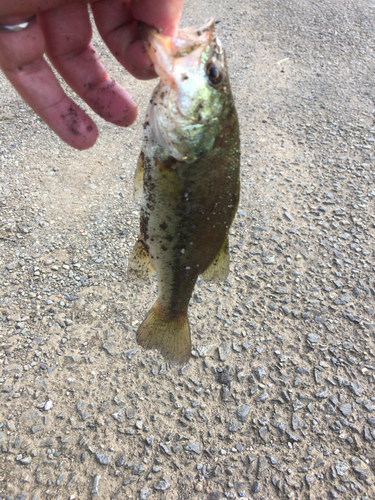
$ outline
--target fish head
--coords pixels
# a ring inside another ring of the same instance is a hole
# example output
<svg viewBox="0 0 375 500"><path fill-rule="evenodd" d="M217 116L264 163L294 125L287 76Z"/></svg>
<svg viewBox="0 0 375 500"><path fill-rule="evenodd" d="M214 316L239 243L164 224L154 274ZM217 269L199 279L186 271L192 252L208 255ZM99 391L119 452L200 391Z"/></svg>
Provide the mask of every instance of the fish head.
<svg viewBox="0 0 375 500"><path fill-rule="evenodd" d="M140 22L139 29L147 51L160 78L160 82L154 92L149 109L149 119L158 143L166 149L170 155L180 161L192 163L212 149L216 138L220 132L220 120L226 100L230 94L230 90L226 60L220 41L215 34L215 22L211 19L202 26L179 30L175 36L167 37L154 28Z"/></svg>

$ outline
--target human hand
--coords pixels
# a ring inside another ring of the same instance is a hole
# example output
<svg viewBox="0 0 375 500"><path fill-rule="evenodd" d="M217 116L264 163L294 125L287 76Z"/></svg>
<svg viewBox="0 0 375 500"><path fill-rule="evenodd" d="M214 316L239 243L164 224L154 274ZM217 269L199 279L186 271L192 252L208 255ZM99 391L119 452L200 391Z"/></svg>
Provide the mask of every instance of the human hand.
<svg viewBox="0 0 375 500"><path fill-rule="evenodd" d="M44 56L45 53L52 64L67 83L93 110L106 120L120 126L128 126L136 119L137 107L130 94L108 75L91 42L92 33L87 0L0 0L0 68L21 96L60 138L77 149L86 149L94 144L98 135L97 127L90 117L65 94ZM119 62L136 78L147 79L155 77L154 69L139 37L137 26L138 20L162 29L163 33L171 36L177 29L184 0L92 0L91 8L100 35ZM31 20L25 29L10 31L9 26L22 23Z"/></svg>

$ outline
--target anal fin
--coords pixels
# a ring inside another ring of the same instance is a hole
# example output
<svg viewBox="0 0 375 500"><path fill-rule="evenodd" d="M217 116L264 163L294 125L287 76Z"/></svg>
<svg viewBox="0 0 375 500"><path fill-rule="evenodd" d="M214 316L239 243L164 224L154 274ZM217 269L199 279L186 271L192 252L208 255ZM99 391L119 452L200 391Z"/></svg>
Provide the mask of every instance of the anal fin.
<svg viewBox="0 0 375 500"><path fill-rule="evenodd" d="M142 281L146 281L153 275L155 271L150 260L145 244L140 237L134 246L132 253L129 259L128 272L134 275Z"/></svg>
<svg viewBox="0 0 375 500"><path fill-rule="evenodd" d="M229 245L228 238L227 236L220 250L207 269L203 272L201 276L204 281L215 282L223 281L227 276L229 272Z"/></svg>

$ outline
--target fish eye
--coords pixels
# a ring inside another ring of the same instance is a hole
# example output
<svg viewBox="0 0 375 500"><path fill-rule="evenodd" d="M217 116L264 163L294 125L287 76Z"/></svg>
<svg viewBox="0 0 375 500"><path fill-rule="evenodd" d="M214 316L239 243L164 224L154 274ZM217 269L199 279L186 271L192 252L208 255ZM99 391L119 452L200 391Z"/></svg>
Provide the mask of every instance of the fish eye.
<svg viewBox="0 0 375 500"><path fill-rule="evenodd" d="M223 78L223 71L221 65L218 64L211 61L207 64L206 69L206 74L211 84L215 86L220 84Z"/></svg>

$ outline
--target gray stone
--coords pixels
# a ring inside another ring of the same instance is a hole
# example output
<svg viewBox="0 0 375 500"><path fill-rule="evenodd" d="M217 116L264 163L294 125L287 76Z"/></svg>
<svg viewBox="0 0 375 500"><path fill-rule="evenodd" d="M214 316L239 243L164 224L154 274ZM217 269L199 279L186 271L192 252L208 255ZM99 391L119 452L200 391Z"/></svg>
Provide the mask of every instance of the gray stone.
<svg viewBox="0 0 375 500"><path fill-rule="evenodd" d="M362 405L365 410L369 412L373 412L375 409L375 405L373 405L371 401L368 399L367 399L363 401Z"/></svg>
<svg viewBox="0 0 375 500"><path fill-rule="evenodd" d="M133 470L133 474L138 476L143 474L145 471L145 465L144 467L143 463L139 463L141 464L136 465Z"/></svg>
<svg viewBox="0 0 375 500"><path fill-rule="evenodd" d="M99 493L99 483L101 479L101 476L98 474L94 476L93 482L93 486L91 492L92 495L98 495Z"/></svg>
<svg viewBox="0 0 375 500"><path fill-rule="evenodd" d="M132 348L134 349L130 349L123 352L123 355L129 359L130 360L134 357L139 350L138 348Z"/></svg>
<svg viewBox="0 0 375 500"><path fill-rule="evenodd" d="M352 411L352 407L350 403L345 403L341 405L340 404L339 408L342 414L347 417L351 415Z"/></svg>
<svg viewBox="0 0 375 500"><path fill-rule="evenodd" d="M260 365L258 367L254 368L253 372L256 378L260 381L261 381L267 376L268 372L268 370L264 367Z"/></svg>
<svg viewBox="0 0 375 500"><path fill-rule="evenodd" d="M209 356L214 348L218 345L216 344L212 344L210 345L202 346L198 346L196 349L198 353L199 356L203 358Z"/></svg>
<svg viewBox="0 0 375 500"><path fill-rule="evenodd" d="M312 488L316 481L316 477L310 474L306 474L305 479L308 489L310 489Z"/></svg>
<svg viewBox="0 0 375 500"><path fill-rule="evenodd" d="M155 486L154 484L154 489L158 490L159 491L165 491L171 487L171 483L169 479L165 477L163 477Z"/></svg>
<svg viewBox="0 0 375 500"><path fill-rule="evenodd" d="M110 460L110 456L106 456L104 453L97 451L95 455L97 459L100 464L105 466L109 464L111 459Z"/></svg>
<svg viewBox="0 0 375 500"><path fill-rule="evenodd" d="M240 424L233 418L231 419L230 419L228 427L229 432L234 433L241 428L241 424Z"/></svg>
<svg viewBox="0 0 375 500"><path fill-rule="evenodd" d="M358 381L355 381L351 382L349 387L352 393L359 397L361 396L362 392L362 387L360 382Z"/></svg>
<svg viewBox="0 0 375 500"><path fill-rule="evenodd" d="M267 469L268 469L268 462L266 458L262 456L260 456L258 457L257 468L257 479L261 479L261 478L265 477Z"/></svg>
<svg viewBox="0 0 375 500"><path fill-rule="evenodd" d="M350 468L349 464L345 461L336 461L335 466L336 471L339 476L344 476L349 468Z"/></svg>
<svg viewBox="0 0 375 500"><path fill-rule="evenodd" d="M116 343L111 341L107 341L103 343L102 347L106 352L112 356L113 356L117 353L118 347Z"/></svg>
<svg viewBox="0 0 375 500"><path fill-rule="evenodd" d="M230 352L230 344L227 342L225 342L221 344L218 349L219 353L219 357L220 361L225 361L227 358Z"/></svg>
<svg viewBox="0 0 375 500"><path fill-rule="evenodd" d="M297 413L293 413L292 416L292 429L295 431L302 428L303 424L302 420L295 414Z"/></svg>
<svg viewBox="0 0 375 500"><path fill-rule="evenodd" d="M309 333L311 334L307 334L307 340L311 343L317 343L320 339L320 335L313 333Z"/></svg>
<svg viewBox="0 0 375 500"><path fill-rule="evenodd" d="M185 450L191 452L193 452L197 454L200 454L202 448L200 443L198 442L188 442L184 447Z"/></svg>
<svg viewBox="0 0 375 500"><path fill-rule="evenodd" d="M246 421L248 418L250 410L250 406L245 404L238 407L236 414L237 412L237 417L240 422L246 422Z"/></svg>
<svg viewBox="0 0 375 500"><path fill-rule="evenodd" d="M147 500L151 494L151 490L147 489L141 489L139 493L139 500Z"/></svg>

